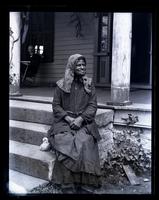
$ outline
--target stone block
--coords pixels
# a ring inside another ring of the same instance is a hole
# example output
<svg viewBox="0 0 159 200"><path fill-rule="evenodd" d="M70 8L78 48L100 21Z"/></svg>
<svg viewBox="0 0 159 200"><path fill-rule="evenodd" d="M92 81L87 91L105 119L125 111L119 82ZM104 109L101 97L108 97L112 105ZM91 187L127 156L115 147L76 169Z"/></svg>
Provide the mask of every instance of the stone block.
<svg viewBox="0 0 159 200"><path fill-rule="evenodd" d="M53 117L52 106L51 104L43 103L39 103L23 101L14 100L10 100L10 119L15 120L17 120L29 122L34 122L49 125L51 125L53 121ZM105 126L111 122L113 122L113 117L114 111L110 109L98 109L97 112L95 119L98 126L100 127Z"/></svg>
<svg viewBox="0 0 159 200"><path fill-rule="evenodd" d="M99 127L103 127L108 125L108 124L113 122L114 112L113 110L109 109L98 109L96 115L95 120L98 126Z"/></svg>
<svg viewBox="0 0 159 200"><path fill-rule="evenodd" d="M35 177L24 174L17 171L11 170L9 170L9 182L15 183L15 184L19 186L23 186L23 187L27 192L28 193L34 188L39 186L40 185L47 183L49 182L47 181L42 179L36 178ZM15 193L16 191L15 192L13 188L12 192Z"/></svg>
<svg viewBox="0 0 159 200"><path fill-rule="evenodd" d="M46 180L50 180L52 174L55 158L55 156L53 152L43 152L39 150L39 146L22 143L13 141L10 141L9 152L10 152L9 157L9 168L31 176Z"/></svg>
<svg viewBox="0 0 159 200"><path fill-rule="evenodd" d="M125 110L117 109L119 110L115 110L114 119L114 124L117 124L126 125L125 121L121 119L124 118L128 118L128 114L132 114L134 116L138 116L138 120L140 120L133 125L129 125L132 126L147 128L151 128L151 111L134 110Z"/></svg>
<svg viewBox="0 0 159 200"><path fill-rule="evenodd" d="M42 138L47 136L47 131L49 130L50 126L47 125L34 123L21 121L10 120L10 124L9 125L10 127L9 132L9 136L10 140L18 141L20 142L32 144L37 145L39 146L42 142Z"/></svg>
<svg viewBox="0 0 159 200"><path fill-rule="evenodd" d="M113 138L113 134L112 130L106 127L101 127L103 128L99 128L99 132L101 136L102 139L100 140L98 144L99 150L99 154L101 167L103 167L103 165L107 158L107 152L113 148L114 143Z"/></svg>
<svg viewBox="0 0 159 200"><path fill-rule="evenodd" d="M43 124L51 125L53 121L53 117L52 112L51 112L40 110L31 109L27 108L28 109L21 108L11 107L10 112L10 119L16 120L20 120L30 122L42 123Z"/></svg>

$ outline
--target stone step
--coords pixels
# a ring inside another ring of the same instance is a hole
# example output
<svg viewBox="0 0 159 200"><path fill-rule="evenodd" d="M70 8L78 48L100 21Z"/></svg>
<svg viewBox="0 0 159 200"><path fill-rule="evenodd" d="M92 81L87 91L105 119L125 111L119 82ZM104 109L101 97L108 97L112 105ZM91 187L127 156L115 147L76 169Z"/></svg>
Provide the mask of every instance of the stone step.
<svg viewBox="0 0 159 200"><path fill-rule="evenodd" d="M28 144L14 141L10 140L9 147L9 168L16 171L35 177L46 180L50 180L52 174L55 158L55 154L52 152L46 152L40 151L39 146L35 145Z"/></svg>
<svg viewBox="0 0 159 200"><path fill-rule="evenodd" d="M10 192L16 194L16 193L20 194L23 192L19 190L19 186L24 188L24 190L28 193L34 188L39 186L40 185L46 184L49 182L47 181L42 179L36 178L35 177L24 174L17 171L11 170L10 168L9 173L9 188Z"/></svg>
<svg viewBox="0 0 159 200"><path fill-rule="evenodd" d="M39 145L42 143L42 138L47 136L47 132L51 126L42 124L28 122L20 121L10 120L9 123L10 130L9 132L9 136L10 140L12 140L20 142L27 143L40 146Z"/></svg>
<svg viewBox="0 0 159 200"><path fill-rule="evenodd" d="M152 125L151 122L152 112L151 105L149 104L137 104L136 103L126 106L116 106L100 104L99 107L104 109L113 109L114 113L114 121L113 119L114 124L112 125L119 126L125 126L126 124L124 120L121 119L123 118L128 118L128 114L132 114L134 116L138 116L139 121L136 123L129 126L147 129L151 129Z"/></svg>
<svg viewBox="0 0 159 200"><path fill-rule="evenodd" d="M51 104L37 103L33 102L21 101L14 100L10 100L10 119L24 121L40 123L49 125L52 124L53 121L52 106Z"/></svg>
<svg viewBox="0 0 159 200"><path fill-rule="evenodd" d="M125 119L124 121L123 118L128 118L128 114L130 114L135 117L136 115L138 118L138 122L134 123L135 124L130 124L131 128L132 127L144 128L151 129L152 126L151 121L151 113L152 115L151 111L147 110L125 110L117 109L119 110L115 110L114 119L114 125L126 125Z"/></svg>
<svg viewBox="0 0 159 200"><path fill-rule="evenodd" d="M39 123L49 125L51 125L53 121L52 106L51 104L47 103L42 103L32 102L17 100L10 100L10 119L14 120L30 122ZM104 126L110 123L111 122L113 122L113 117L114 111L111 109L98 109L97 112L95 120L96 120L97 124L99 127Z"/></svg>
<svg viewBox="0 0 159 200"><path fill-rule="evenodd" d="M12 100L18 100L31 102L42 103L47 103L52 104L53 100L53 97L43 96L37 96L33 95L35 96L30 95L32 96L28 95L24 95L24 94L21 96L10 96L9 98ZM53 92L52 93L53 95Z"/></svg>

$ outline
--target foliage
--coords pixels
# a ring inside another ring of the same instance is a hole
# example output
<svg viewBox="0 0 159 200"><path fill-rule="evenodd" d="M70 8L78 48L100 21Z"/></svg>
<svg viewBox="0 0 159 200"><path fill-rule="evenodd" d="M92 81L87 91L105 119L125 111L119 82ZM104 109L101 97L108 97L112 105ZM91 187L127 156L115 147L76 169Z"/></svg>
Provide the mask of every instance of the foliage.
<svg viewBox="0 0 159 200"><path fill-rule="evenodd" d="M9 84L11 85L15 85L17 83L18 79L17 75L12 71L14 70L12 70L14 66L10 64L10 68L9 77Z"/></svg>
<svg viewBox="0 0 159 200"><path fill-rule="evenodd" d="M112 129L113 133L114 145L110 150L108 150L107 158L104 164L105 173L112 174L118 174L120 173L123 177L124 175L123 165L129 165L133 168L136 173L149 172L151 168L151 154L146 152L145 151L140 142L140 140L139 135L140 135L139 131L135 132L127 130L119 131Z"/></svg>
<svg viewBox="0 0 159 200"><path fill-rule="evenodd" d="M17 74L14 73L14 69L13 58L13 54L14 44L19 40L19 36L16 40L13 35L14 31L13 33L11 26L9 30L10 42L10 54L9 69L9 84L11 85L15 85L17 83L18 79L18 78Z"/></svg>
<svg viewBox="0 0 159 200"><path fill-rule="evenodd" d="M128 118L122 118L120 119L124 120L128 127L130 124L134 124L139 121L138 116L133 116L132 114L128 114Z"/></svg>

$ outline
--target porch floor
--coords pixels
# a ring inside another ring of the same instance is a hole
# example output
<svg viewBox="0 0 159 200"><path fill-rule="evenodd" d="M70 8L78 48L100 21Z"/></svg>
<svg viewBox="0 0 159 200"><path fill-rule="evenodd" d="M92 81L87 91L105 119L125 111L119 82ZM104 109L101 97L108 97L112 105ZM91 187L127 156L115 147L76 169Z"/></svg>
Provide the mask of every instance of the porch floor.
<svg viewBox="0 0 159 200"><path fill-rule="evenodd" d="M48 97L53 97L55 87L24 87L26 88L21 88L20 91L24 96L31 96L42 97L47 99L51 99ZM131 100L133 104L147 104L151 105L152 97L152 91L153 90L132 89L134 90L130 91L130 102ZM99 104L105 104L110 101L110 96L111 94L110 89L106 88L96 88L97 100Z"/></svg>

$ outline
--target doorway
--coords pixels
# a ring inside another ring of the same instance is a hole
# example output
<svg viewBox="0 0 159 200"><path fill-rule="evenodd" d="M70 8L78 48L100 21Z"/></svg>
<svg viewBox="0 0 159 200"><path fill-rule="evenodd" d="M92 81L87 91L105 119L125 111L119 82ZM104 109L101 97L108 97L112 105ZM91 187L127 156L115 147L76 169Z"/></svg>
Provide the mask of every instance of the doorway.
<svg viewBox="0 0 159 200"><path fill-rule="evenodd" d="M139 87L143 85L146 86L150 86L151 84L151 14L149 13L133 13L132 24L132 43L131 62L131 86L135 85Z"/></svg>

